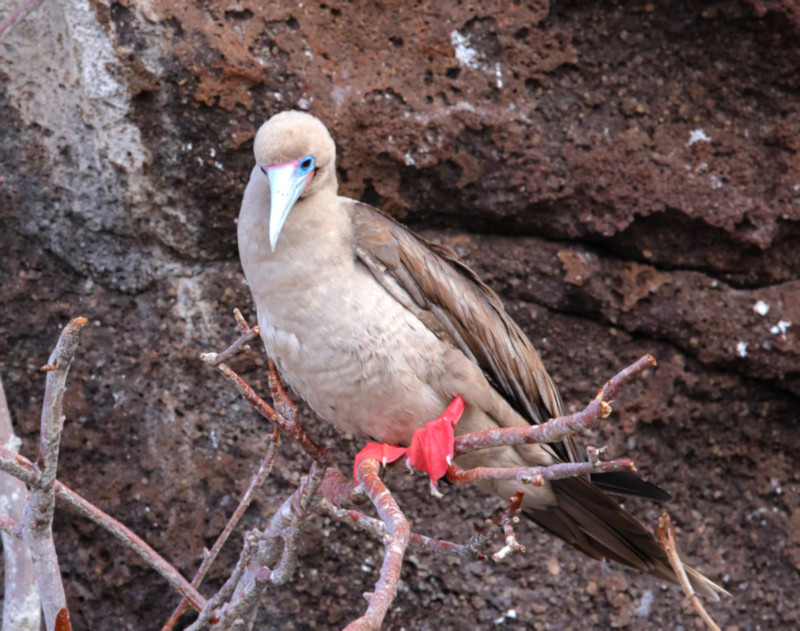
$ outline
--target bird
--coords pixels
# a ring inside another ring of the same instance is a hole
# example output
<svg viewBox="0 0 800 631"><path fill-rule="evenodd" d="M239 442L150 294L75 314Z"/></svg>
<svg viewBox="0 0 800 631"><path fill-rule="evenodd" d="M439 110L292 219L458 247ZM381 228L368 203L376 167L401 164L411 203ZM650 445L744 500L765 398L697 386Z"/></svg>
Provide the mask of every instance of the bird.
<svg viewBox="0 0 800 631"><path fill-rule="evenodd" d="M559 391L530 340L506 312L499 297L449 248L424 239L375 207L338 195L335 142L322 120L304 111L288 110L273 115L257 131L254 142L255 163L243 196L237 229L240 261L255 304L262 341L284 380L324 420L347 432L391 445L408 446L415 430L440 414L456 396L463 399L464 409L456 435L493 428L529 426L563 414L563 403ZM526 487L521 511L540 526L595 560L610 559L672 583L679 583L664 551L649 530L622 507L612 495L631 494L662 500L670 497L659 488L627 473L549 481L540 487ZM541 466L580 460L571 439L555 444L498 447L460 455L455 462L463 468ZM726 590L687 566L694 590L715 600ZM483 481L481 489L507 500L518 490L518 482Z"/></svg>

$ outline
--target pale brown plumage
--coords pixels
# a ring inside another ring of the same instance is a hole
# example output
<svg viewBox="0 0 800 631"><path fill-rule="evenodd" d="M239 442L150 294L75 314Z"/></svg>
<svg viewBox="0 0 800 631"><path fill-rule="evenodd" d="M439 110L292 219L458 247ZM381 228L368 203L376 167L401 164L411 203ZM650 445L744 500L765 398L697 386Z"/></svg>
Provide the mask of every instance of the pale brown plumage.
<svg viewBox="0 0 800 631"><path fill-rule="evenodd" d="M372 207L336 195L335 146L323 124L302 112L283 112L260 128L255 145L256 159L273 183L289 181L300 191L283 214L281 225L269 223L279 204L265 174L256 166L246 191L239 222L239 245L244 270L256 303L265 346L292 387L326 420L379 441L407 445L413 430L440 414L453 396L463 395L467 406L456 433L540 423L563 412L560 395L530 341L506 313L498 297L447 248L430 243ZM526 490L524 510L535 522L595 559L610 558L670 582L677 582L664 553L649 531L592 481L577 477ZM578 459L571 440L557 445L491 449L459 457L461 466L531 466ZM610 481L622 490L646 495L656 488L623 476ZM698 591L714 598L719 588L693 570L690 578ZM507 499L516 491L515 483L484 484L485 489ZM316 169L308 175L301 169L310 164ZM275 168L292 161L294 168Z"/></svg>

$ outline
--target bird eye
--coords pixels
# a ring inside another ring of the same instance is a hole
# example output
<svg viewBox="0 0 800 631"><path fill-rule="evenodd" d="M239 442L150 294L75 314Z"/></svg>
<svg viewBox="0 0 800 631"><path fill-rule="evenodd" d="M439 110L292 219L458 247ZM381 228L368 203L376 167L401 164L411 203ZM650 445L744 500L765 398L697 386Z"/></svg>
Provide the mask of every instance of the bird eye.
<svg viewBox="0 0 800 631"><path fill-rule="evenodd" d="M306 158L302 159L300 163L299 168L302 173L307 173L311 171L314 167L314 160L313 156L307 156Z"/></svg>

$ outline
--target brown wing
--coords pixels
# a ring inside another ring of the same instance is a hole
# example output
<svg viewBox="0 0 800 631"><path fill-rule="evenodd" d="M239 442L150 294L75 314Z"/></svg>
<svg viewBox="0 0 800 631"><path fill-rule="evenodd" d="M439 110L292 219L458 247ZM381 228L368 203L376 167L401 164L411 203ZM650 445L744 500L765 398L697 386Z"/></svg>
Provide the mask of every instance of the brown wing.
<svg viewBox="0 0 800 631"><path fill-rule="evenodd" d="M356 255L387 291L413 312L441 338L449 341L479 365L495 387L520 414L535 424L562 414L562 402L557 389L531 343L505 311L497 295L448 249L427 241L372 207L351 201ZM551 485L558 503L545 509L524 509L534 521L588 555L598 559L609 558L672 582L678 582L663 550L647 529L598 488L601 480L579 478L553 481ZM609 479L609 490L664 500L668 494L628 473L626 477ZM694 589L712 598L724 590L688 567ZM551 446L561 459L575 461L575 450L570 439Z"/></svg>
<svg viewBox="0 0 800 631"><path fill-rule="evenodd" d="M412 311L441 338L449 341L479 365L495 387L521 415L537 424L562 414L562 402L559 392L530 341L505 311L499 297L447 248L430 242L414 233L373 207L357 202L351 202L356 256L394 297ZM556 449L564 460L575 460L572 444Z"/></svg>

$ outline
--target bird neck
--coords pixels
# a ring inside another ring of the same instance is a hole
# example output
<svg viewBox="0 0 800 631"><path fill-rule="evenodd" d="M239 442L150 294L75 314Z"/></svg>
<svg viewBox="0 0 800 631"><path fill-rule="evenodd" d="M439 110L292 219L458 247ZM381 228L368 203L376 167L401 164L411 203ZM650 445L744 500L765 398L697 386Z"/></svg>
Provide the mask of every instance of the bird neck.
<svg viewBox="0 0 800 631"><path fill-rule="evenodd" d="M277 296L296 293L298 287L309 285L309 278L323 283L326 276L339 273L345 265L353 265L352 249L347 243L352 234L352 223L350 215L333 190L321 190L296 202L283 227L274 251L269 245L269 189L264 184L265 178L253 178L246 192L238 224L240 257L245 274L254 293L263 292L265 301L274 301Z"/></svg>
<svg viewBox="0 0 800 631"><path fill-rule="evenodd" d="M352 223L349 216L341 207L334 189L325 189L298 200L292 209L284 225L274 252L277 257L290 257L294 259L299 256L328 259L342 253L344 239L350 232Z"/></svg>

